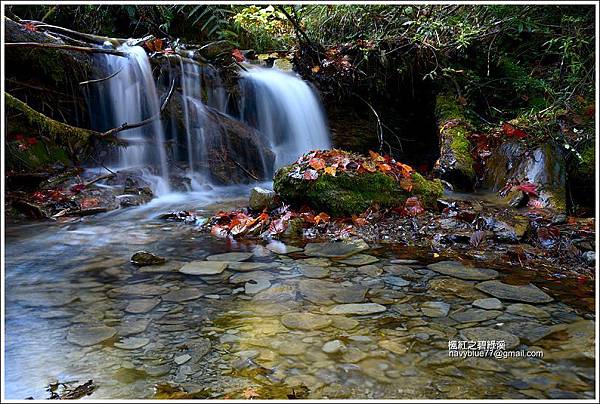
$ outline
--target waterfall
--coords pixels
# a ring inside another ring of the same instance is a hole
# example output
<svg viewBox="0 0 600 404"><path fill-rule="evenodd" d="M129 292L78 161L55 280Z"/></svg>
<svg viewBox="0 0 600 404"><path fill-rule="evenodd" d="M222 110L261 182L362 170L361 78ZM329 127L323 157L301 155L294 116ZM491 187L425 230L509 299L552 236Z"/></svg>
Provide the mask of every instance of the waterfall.
<svg viewBox="0 0 600 404"><path fill-rule="evenodd" d="M263 134L267 143L276 155L275 169L294 161L305 152L316 149L327 149L331 147L326 119L318 96L307 83L291 74L276 69L258 68L253 68L243 74L242 88L241 111L242 120L255 127Z"/></svg>
<svg viewBox="0 0 600 404"><path fill-rule="evenodd" d="M160 112L160 102L148 57L144 49L138 46L129 47L125 45L119 49L127 53L127 57L121 57L110 55L101 55L107 76L115 74L115 76L99 84L95 101L100 103L99 110L92 108L92 121L98 130L105 130L120 126L125 123L134 124L156 115ZM169 180L165 142L165 134L159 118L141 127L119 132L118 137L132 144L126 147L119 147L109 164L118 169L141 167L158 166L160 175L152 179L153 183L157 184L157 192L169 192Z"/></svg>

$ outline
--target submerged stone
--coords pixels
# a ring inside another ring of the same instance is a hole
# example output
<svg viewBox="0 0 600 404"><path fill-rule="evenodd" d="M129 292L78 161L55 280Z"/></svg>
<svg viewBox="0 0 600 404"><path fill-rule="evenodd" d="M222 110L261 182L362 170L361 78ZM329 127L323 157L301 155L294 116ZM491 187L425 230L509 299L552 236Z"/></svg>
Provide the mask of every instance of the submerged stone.
<svg viewBox="0 0 600 404"><path fill-rule="evenodd" d="M179 272L190 275L200 275L198 276L220 274L227 268L228 264L227 262L215 261L193 261L186 264L181 268L180 267Z"/></svg>
<svg viewBox="0 0 600 404"><path fill-rule="evenodd" d="M145 313L150 311L160 303L162 299L156 298L151 299L141 299L131 300L125 309L126 312L134 314L140 314Z"/></svg>
<svg viewBox="0 0 600 404"><path fill-rule="evenodd" d="M361 239L347 242L345 241L337 242L315 243L309 243L305 246L304 253L309 256L320 257L347 257L365 250L369 249L368 243Z"/></svg>
<svg viewBox="0 0 600 404"><path fill-rule="evenodd" d="M134 253L131 258L131 262L135 265L140 266L155 265L164 264L167 260L163 257L161 257L149 252L145 251L139 251Z"/></svg>
<svg viewBox="0 0 600 404"><path fill-rule="evenodd" d="M287 254L304 251L303 250L302 248L301 248L285 244L279 241L271 241L266 247L268 250L277 254Z"/></svg>
<svg viewBox="0 0 600 404"><path fill-rule="evenodd" d="M126 350L133 350L138 349L145 346L150 342L150 338L140 337L128 337L122 339L114 344L115 347Z"/></svg>
<svg viewBox="0 0 600 404"><path fill-rule="evenodd" d="M466 280L489 280L498 277L498 272L491 269L479 268L465 267L462 263L453 261L441 261L427 266L429 269L442 274Z"/></svg>
<svg viewBox="0 0 600 404"><path fill-rule="evenodd" d="M74 326L70 328L67 334L67 339L70 343L84 347L91 346L98 344L113 337L118 332L115 328L102 325L84 325L82 326Z"/></svg>
<svg viewBox="0 0 600 404"><path fill-rule="evenodd" d="M347 265L356 266L362 266L372 264L379 261L377 257L365 254L356 254L348 258L338 260L336 261Z"/></svg>
<svg viewBox="0 0 600 404"><path fill-rule="evenodd" d="M196 288L184 288L172 291L167 294L162 296L163 300L168 301L182 302L196 299L203 296L204 294L202 291Z"/></svg>
<svg viewBox="0 0 600 404"><path fill-rule="evenodd" d="M380 313L386 311L386 307L382 305L375 303L364 303L360 304L343 304L335 306L328 311L329 314L344 314L364 315Z"/></svg>
<svg viewBox="0 0 600 404"><path fill-rule="evenodd" d="M508 332L502 330L486 327L475 327L461 330L460 335L464 340L471 341L504 341L506 350L514 349L518 346L520 342L518 337Z"/></svg>
<svg viewBox="0 0 600 404"><path fill-rule="evenodd" d="M503 309L503 305L501 301L499 299L495 298L485 298L481 299L477 299L471 304L475 307L488 310L499 310Z"/></svg>
<svg viewBox="0 0 600 404"><path fill-rule="evenodd" d="M449 304L443 302L429 301L431 302L426 302L421 305L421 311L425 316L432 317L443 317L447 316L450 308ZM408 310L408 314L404 315L412 314L409 316L418 316L418 313L416 311Z"/></svg>
<svg viewBox="0 0 600 404"><path fill-rule="evenodd" d="M229 252L227 253L217 254L206 257L206 261L224 261L235 262L244 261L252 257L254 253L248 252Z"/></svg>
<svg viewBox="0 0 600 404"><path fill-rule="evenodd" d="M532 284L522 285L524 286L511 285L496 281L487 281L477 284L475 287L479 290L498 298L502 299L532 303L544 303L552 301L554 299Z"/></svg>
<svg viewBox="0 0 600 404"><path fill-rule="evenodd" d="M284 326L291 329L311 330L315 330L327 327L333 322L328 316L312 314L313 313L304 312L302 313L290 313L286 314L281 317L281 321Z"/></svg>

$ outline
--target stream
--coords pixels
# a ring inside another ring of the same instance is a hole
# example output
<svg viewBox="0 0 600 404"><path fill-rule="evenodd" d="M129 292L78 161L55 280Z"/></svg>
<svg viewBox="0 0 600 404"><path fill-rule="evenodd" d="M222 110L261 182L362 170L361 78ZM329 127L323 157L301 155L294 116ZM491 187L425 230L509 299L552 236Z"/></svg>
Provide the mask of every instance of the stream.
<svg viewBox="0 0 600 404"><path fill-rule="evenodd" d="M156 386L167 384L211 398L243 398L250 387L261 398L314 398L461 399L594 398L595 317L591 314L574 308L556 298L550 302L534 290L519 290L519 297L495 299L475 286L504 279L485 270L479 280L460 279L456 274L469 278L469 268L443 261L432 268L426 265L442 260L397 247L360 243L321 243L238 241L218 239L192 225L158 219L159 214L175 209L195 209L208 214L245 205L249 187L236 186L201 193L167 194L144 206L122 209L72 222L6 223L5 307L5 397L10 399L47 398L46 386L57 381L82 384L91 379L98 387L89 398L98 399L155 398ZM451 357L448 344L458 340L502 340L515 351L542 352L544 357ZM166 264L136 268L129 259L138 250L147 250L168 259Z"/></svg>

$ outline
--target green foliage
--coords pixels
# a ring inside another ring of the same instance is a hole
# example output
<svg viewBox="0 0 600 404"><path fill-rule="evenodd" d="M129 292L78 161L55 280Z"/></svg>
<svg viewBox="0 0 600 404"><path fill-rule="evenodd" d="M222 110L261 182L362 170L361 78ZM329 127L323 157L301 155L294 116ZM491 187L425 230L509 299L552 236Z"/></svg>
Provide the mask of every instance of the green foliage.
<svg viewBox="0 0 600 404"><path fill-rule="evenodd" d="M241 9L231 18L234 23L237 30L243 32L244 43L241 44L259 51L266 51L286 48L291 45L294 37L293 27L284 14L270 5L266 7L261 7L253 5Z"/></svg>

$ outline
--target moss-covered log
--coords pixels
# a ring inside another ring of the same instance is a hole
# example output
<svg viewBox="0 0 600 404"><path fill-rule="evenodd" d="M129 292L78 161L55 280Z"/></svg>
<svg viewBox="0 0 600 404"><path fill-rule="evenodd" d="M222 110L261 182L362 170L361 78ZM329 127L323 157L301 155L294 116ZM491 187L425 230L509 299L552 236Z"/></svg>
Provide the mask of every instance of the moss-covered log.
<svg viewBox="0 0 600 404"><path fill-rule="evenodd" d="M409 196L419 196L424 205L433 206L438 198L443 195L443 186L439 180L429 181L416 172L411 175L412 188L410 192L404 189L398 181L392 177L381 172L365 173L354 173L342 172L334 176L327 174L320 175L315 181L308 181L291 174L297 166L293 164L282 168L277 171L274 180L274 189L284 201L298 205L307 204L318 210L324 211L336 217L359 214L375 204L385 208L401 206Z"/></svg>
<svg viewBox="0 0 600 404"><path fill-rule="evenodd" d="M476 177L475 172L473 167L474 161L471 155L471 145L468 139L468 135L472 132L472 128L465 116L464 108L452 97L445 95L438 95L436 101L436 116L438 123L440 147L440 157L436 163L434 170L439 177L449 182L458 189L467 190L472 190L474 186Z"/></svg>

